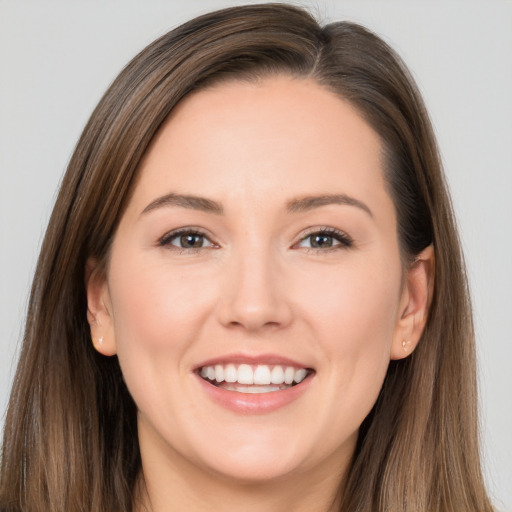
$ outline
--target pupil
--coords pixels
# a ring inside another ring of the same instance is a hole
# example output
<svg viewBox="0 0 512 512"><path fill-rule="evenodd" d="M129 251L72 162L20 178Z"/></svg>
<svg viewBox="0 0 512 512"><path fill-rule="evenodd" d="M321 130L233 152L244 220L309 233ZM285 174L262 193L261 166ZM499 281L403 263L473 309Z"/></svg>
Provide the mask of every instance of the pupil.
<svg viewBox="0 0 512 512"><path fill-rule="evenodd" d="M202 237L199 235L189 234L187 235L182 235L181 238L181 243L182 247L190 248L193 247L201 247L202 245Z"/></svg>
<svg viewBox="0 0 512 512"><path fill-rule="evenodd" d="M332 246L332 238L331 236L321 235L315 235L314 237L313 235L312 246L315 247L328 247Z"/></svg>

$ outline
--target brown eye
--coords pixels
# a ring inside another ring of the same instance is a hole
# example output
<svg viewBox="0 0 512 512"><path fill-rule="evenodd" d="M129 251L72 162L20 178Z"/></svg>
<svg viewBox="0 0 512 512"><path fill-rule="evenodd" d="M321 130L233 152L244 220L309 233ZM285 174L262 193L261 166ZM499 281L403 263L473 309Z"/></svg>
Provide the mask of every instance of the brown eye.
<svg viewBox="0 0 512 512"><path fill-rule="evenodd" d="M303 238L301 240L297 246L298 247L309 249L320 250L336 249L337 248L341 249L351 247L353 244L352 239L347 235L341 231L330 229L322 229L320 230L309 234Z"/></svg>
<svg viewBox="0 0 512 512"><path fill-rule="evenodd" d="M166 234L158 243L162 246L166 246L173 249L190 250L195 250L214 246L207 236L200 232L188 230L181 230Z"/></svg>
<svg viewBox="0 0 512 512"><path fill-rule="evenodd" d="M204 239L204 235L194 234L184 234L175 240L180 242L172 245L178 245L182 248L196 248L203 247Z"/></svg>
<svg viewBox="0 0 512 512"><path fill-rule="evenodd" d="M313 248L317 248L332 247L334 244L334 240L332 236L321 234L316 234L314 235L310 235L310 246Z"/></svg>

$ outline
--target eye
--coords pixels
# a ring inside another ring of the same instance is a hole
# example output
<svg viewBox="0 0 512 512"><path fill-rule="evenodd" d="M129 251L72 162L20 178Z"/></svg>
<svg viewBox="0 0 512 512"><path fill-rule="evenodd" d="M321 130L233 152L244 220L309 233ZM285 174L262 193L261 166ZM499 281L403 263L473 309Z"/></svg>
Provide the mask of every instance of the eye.
<svg viewBox="0 0 512 512"><path fill-rule="evenodd" d="M208 237L203 233L195 230L187 229L173 231L163 236L159 241L159 245L164 246L168 246L173 249L175 248L179 250L196 250L209 247L213 247L214 245Z"/></svg>
<svg viewBox="0 0 512 512"><path fill-rule="evenodd" d="M331 228L325 228L314 231L308 234L300 240L296 247L301 247L309 249L318 250L340 249L350 247L353 245L352 239L344 233L338 230Z"/></svg>

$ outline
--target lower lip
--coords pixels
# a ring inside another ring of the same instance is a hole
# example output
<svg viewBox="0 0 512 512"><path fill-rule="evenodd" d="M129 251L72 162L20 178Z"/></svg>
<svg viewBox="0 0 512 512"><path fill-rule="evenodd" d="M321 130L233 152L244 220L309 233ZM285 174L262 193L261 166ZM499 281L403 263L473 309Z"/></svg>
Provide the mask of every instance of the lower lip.
<svg viewBox="0 0 512 512"><path fill-rule="evenodd" d="M314 374L310 374L301 383L286 389L264 393L243 393L235 391L231 391L214 385L197 375L196 375L205 393L216 403L225 408L241 414L261 414L273 412L288 405L293 402L305 393L310 385Z"/></svg>

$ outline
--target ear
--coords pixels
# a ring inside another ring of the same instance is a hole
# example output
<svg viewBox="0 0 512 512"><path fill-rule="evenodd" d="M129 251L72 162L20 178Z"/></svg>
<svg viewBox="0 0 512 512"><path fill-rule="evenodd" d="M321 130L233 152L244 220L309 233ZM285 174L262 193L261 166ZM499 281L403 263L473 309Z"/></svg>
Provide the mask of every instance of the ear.
<svg viewBox="0 0 512 512"><path fill-rule="evenodd" d="M399 311L391 349L391 359L401 359L406 357L414 351L420 339L426 324L433 294L435 266L434 248L431 244L419 254L408 268L405 275L401 297Z"/></svg>
<svg viewBox="0 0 512 512"><path fill-rule="evenodd" d="M107 357L116 354L116 348L112 310L109 291L106 277L104 271L100 267L96 259L90 258L86 262L85 277L85 283L87 298L87 319L90 327L92 342L96 350Z"/></svg>

